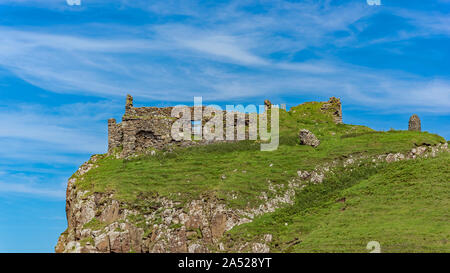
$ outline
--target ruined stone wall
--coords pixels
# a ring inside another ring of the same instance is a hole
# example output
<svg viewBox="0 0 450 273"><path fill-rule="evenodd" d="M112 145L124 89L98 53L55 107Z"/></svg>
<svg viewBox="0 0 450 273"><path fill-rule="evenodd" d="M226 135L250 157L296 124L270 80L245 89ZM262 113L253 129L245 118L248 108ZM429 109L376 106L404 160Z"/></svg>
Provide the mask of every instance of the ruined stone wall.
<svg viewBox="0 0 450 273"><path fill-rule="evenodd" d="M331 97L328 102L325 103L321 108L321 110L330 112L332 114L334 122L337 124L341 124L343 123L342 114L342 107L341 102L339 98Z"/></svg>
<svg viewBox="0 0 450 273"><path fill-rule="evenodd" d="M108 120L108 153L113 153L114 149L118 148L122 145L123 141L123 137L122 124L117 124L115 119L113 118Z"/></svg>
<svg viewBox="0 0 450 273"><path fill-rule="evenodd" d="M186 146L224 141L230 141L226 136L227 111L222 111L223 119L223 138L219 139L207 140L203 139L198 141L177 141L171 137L171 129L174 122L179 119L170 116L174 107L133 107L133 96L127 95L124 115L121 123L116 123L115 119L108 120L108 153L112 154L116 148L122 148L121 156L126 157L134 153L149 151L150 148L161 149L171 145ZM325 112L331 114L335 123L342 123L342 109L340 100L332 96L328 102L324 103L321 109ZM241 122L246 126L245 139L249 138L248 128L252 114L244 114L238 115L236 111L233 116L234 122L234 138L232 141L238 140L237 133L237 124ZM204 124L209 121L212 117L202 116L199 126L203 129ZM190 122L196 121L194 107L188 107L191 113ZM272 107L272 103L266 99L265 106L266 111ZM201 112L205 114L206 106L202 106ZM214 111L219 111L215 108Z"/></svg>
<svg viewBox="0 0 450 273"><path fill-rule="evenodd" d="M147 151L151 148L161 149L170 145L188 146L193 145L221 141L221 140L180 141L174 140L171 135L171 130L173 123L178 119L171 116L171 113L174 107L134 107L132 98L129 94L126 100L125 113L122 118L122 123L116 123L115 119L108 120L108 152L111 154L117 147L123 147L121 156L125 157L131 154ZM223 117L223 139L225 139L226 131L226 111L222 111ZM197 120L194 114L194 107L189 107L191 115L189 122ZM199 124L203 129L203 125L213 117L203 117ZM238 115L234 115L235 131L235 140L237 137L236 126L238 123ZM249 124L249 115L245 114L243 118L246 126ZM202 105L202 112L205 112L206 107ZM248 138L248 133L245 134Z"/></svg>

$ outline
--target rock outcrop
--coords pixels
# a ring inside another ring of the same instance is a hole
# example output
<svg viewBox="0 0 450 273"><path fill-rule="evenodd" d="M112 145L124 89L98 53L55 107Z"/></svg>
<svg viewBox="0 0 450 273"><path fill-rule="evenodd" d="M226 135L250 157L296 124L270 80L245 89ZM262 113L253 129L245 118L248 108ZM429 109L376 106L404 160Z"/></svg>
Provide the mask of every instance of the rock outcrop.
<svg viewBox="0 0 450 273"><path fill-rule="evenodd" d="M299 136L300 144L303 145L307 145L311 146L315 148L320 145L320 141L313 133L306 129L301 129L299 132Z"/></svg>

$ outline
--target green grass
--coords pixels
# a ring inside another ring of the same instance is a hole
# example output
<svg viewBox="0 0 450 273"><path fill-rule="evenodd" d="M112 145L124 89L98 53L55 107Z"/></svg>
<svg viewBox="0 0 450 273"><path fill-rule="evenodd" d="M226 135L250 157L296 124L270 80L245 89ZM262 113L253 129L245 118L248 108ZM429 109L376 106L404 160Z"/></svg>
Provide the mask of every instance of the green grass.
<svg viewBox="0 0 450 273"><path fill-rule="evenodd" d="M160 151L154 156L142 156L129 160L103 156L97 162L98 168L93 169L76 182L78 187L89 192L114 192L117 199L136 205L142 200L150 200L155 196L162 196L183 203L202 197L222 199L229 206L242 208L259 206L262 201L258 197L260 193L268 190L268 180L276 184L287 184L288 180L295 176L298 170L312 170L318 165L354 154L363 154L372 155L393 152L404 152L418 145L425 144L435 144L446 141L440 136L424 132L395 131L377 132L364 126L334 124L330 116L319 111L321 103L307 103L293 108L288 112L280 109L280 147L274 152L261 152L259 141L243 141L235 143L219 143L210 145L176 149L172 151ZM298 144L297 134L300 128L309 129L322 141L317 149ZM148 207L146 202L141 202L143 207Z"/></svg>
<svg viewBox="0 0 450 273"><path fill-rule="evenodd" d="M83 228L94 230L100 230L107 226L107 223L101 222L101 221L94 217L92 220L85 224L84 224Z"/></svg>
<svg viewBox="0 0 450 273"><path fill-rule="evenodd" d="M87 243L90 243L90 245L94 246L95 244L94 240L90 237L87 237L80 240L81 247L82 245L83 247L87 245Z"/></svg>
<svg viewBox="0 0 450 273"><path fill-rule="evenodd" d="M365 247L369 241L378 241L381 245L381 252L450 252L450 246L450 184L450 155L446 153L436 158L412 160L380 165L376 167L367 166L357 169L351 173L345 172L326 180L323 184L309 186L297 194L295 205L277 210L276 212L258 217L251 223L236 227L229 232L224 240L230 246L247 241L258 241L267 233L272 234L274 238L270 246L272 252L368 252Z"/></svg>

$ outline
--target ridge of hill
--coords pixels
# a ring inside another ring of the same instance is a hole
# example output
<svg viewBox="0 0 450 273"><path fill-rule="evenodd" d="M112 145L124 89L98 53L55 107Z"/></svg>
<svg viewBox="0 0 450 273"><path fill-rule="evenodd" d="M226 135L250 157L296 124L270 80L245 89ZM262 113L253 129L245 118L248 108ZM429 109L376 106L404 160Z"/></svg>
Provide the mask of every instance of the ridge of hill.
<svg viewBox="0 0 450 273"><path fill-rule="evenodd" d="M142 154L123 159L113 154L94 155L69 179L66 204L68 227L61 235L55 248L57 252L243 252L341 251L364 251L360 245L373 233L387 242L386 250L401 251L392 238L378 229L371 230L368 224L349 233L348 227L337 220L347 218L354 224L375 221L373 217L388 217L385 225L392 224L391 229L406 227L413 231L414 223L427 239L420 245L420 236L411 235L412 244L405 243L405 250L430 251L441 251L448 247L448 234L441 226L449 216L441 209L433 207L448 204L448 143L440 136L424 132L392 130L383 133L363 126L336 123L332 114L321 111L325 103L309 102L292 108L288 111L280 110L280 145L277 150L269 152L260 151L258 141L244 141L159 150L151 154ZM417 210L422 203L424 216L405 222L412 213L401 200L402 192L409 192ZM321 142L317 148L298 144L298 131L304 128L314 133ZM409 185L421 190L437 187L442 188L440 192L433 191L439 199L434 204L431 195L412 195ZM404 212L395 222L389 216L395 213L385 205L388 199L394 208L398 199L399 212ZM419 176L417 168L423 168L428 176ZM409 240L406 230L397 240ZM432 221L439 220L435 225L423 225L422 221ZM432 177L427 170L435 171L440 168L441 172ZM382 184L384 178L392 180L392 185ZM424 217L435 210L435 218ZM335 242L326 241L331 236L336 236ZM378 198L366 193L379 193ZM404 180L408 182L393 188ZM419 182L429 177L425 184ZM338 206L344 211L335 211ZM380 202L370 203L366 200Z"/></svg>

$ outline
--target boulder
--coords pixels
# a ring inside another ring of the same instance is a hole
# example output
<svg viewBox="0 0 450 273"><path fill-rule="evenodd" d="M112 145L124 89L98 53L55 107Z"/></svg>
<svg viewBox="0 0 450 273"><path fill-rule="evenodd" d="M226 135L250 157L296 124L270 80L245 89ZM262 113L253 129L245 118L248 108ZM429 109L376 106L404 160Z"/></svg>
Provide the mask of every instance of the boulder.
<svg viewBox="0 0 450 273"><path fill-rule="evenodd" d="M302 145L307 145L311 146L315 148L316 147L320 144L320 141L313 133L306 129L301 129L299 133L299 138L301 146Z"/></svg>

